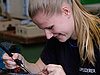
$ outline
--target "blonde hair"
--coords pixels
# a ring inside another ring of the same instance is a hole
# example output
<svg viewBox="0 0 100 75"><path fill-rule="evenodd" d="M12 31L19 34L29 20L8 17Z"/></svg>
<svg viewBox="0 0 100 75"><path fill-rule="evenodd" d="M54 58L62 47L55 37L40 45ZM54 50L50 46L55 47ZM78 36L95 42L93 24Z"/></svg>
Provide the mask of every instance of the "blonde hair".
<svg viewBox="0 0 100 75"><path fill-rule="evenodd" d="M61 13L61 8L63 1L66 3L67 3L67 0L58 0L60 1L56 0L29 0L29 16L32 18L33 17L40 12L44 12L45 14L52 15L55 13Z"/></svg>
<svg viewBox="0 0 100 75"><path fill-rule="evenodd" d="M100 46L100 28L96 25L99 24L100 24L100 19L98 17L91 14L87 12L81 4L76 0L72 0L73 10L74 19L75 23L76 31L78 39L78 43L79 47L80 58L81 58L83 62L83 64L88 57L89 62L90 62L94 65L95 65L94 62L96 61L94 52L94 48L93 44L94 46L93 42L95 42L95 44L97 47L98 49Z"/></svg>
<svg viewBox="0 0 100 75"><path fill-rule="evenodd" d="M28 0L30 1L29 4L29 16L32 18L37 14L40 12L43 12L47 14L52 15L55 13L61 13L61 8L63 4L63 3L70 4L70 5L72 8L75 25L75 29L77 34L78 39L78 43L79 49L80 57L83 63L84 63L87 58L88 58L89 62L93 64L94 66L95 64L93 63L97 60L95 58L94 49L93 42L95 42L95 44L97 47L98 49L100 45L100 28L96 25L99 24L100 24L100 19L97 17L88 13L84 8L79 2L78 0Z"/></svg>

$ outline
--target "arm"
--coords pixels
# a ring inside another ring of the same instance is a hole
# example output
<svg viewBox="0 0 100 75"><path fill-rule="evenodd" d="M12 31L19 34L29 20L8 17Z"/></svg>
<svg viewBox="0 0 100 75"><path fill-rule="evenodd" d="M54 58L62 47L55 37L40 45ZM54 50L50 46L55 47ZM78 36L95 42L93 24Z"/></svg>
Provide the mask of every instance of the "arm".
<svg viewBox="0 0 100 75"><path fill-rule="evenodd" d="M30 73L34 73L32 74L40 72L44 69L45 65L46 66L42 61L40 57L39 60L34 64L35 63L30 63L25 60L24 63L27 69L28 69L32 72Z"/></svg>

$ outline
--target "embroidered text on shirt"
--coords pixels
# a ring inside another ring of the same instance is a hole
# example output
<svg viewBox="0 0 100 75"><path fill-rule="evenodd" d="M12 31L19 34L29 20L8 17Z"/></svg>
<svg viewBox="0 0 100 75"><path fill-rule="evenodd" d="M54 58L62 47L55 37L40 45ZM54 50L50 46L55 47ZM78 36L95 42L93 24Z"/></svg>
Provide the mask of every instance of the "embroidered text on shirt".
<svg viewBox="0 0 100 75"><path fill-rule="evenodd" d="M96 73L95 69L85 68L80 68L79 71L87 73Z"/></svg>

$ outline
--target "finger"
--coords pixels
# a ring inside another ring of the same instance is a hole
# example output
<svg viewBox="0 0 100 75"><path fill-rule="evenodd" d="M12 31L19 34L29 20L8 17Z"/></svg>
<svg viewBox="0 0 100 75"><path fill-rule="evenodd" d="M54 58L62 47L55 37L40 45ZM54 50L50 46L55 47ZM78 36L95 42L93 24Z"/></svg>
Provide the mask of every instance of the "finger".
<svg viewBox="0 0 100 75"><path fill-rule="evenodd" d="M55 73L57 72L55 72L54 70L53 72L51 72L47 75L60 75Z"/></svg>
<svg viewBox="0 0 100 75"><path fill-rule="evenodd" d="M5 64L12 65L18 65L13 61L8 60L3 62L5 62Z"/></svg>
<svg viewBox="0 0 100 75"><path fill-rule="evenodd" d="M11 66L12 68L12 66L16 66L17 64L12 60L13 61L7 60L3 62L5 65L5 66L10 67ZM9 65L10 65L10 66L9 66Z"/></svg>
<svg viewBox="0 0 100 75"><path fill-rule="evenodd" d="M47 65L47 70L50 71L58 70L62 69L62 66L60 65L51 64Z"/></svg>
<svg viewBox="0 0 100 75"><path fill-rule="evenodd" d="M9 69L14 69L18 67L15 65L5 65L5 67Z"/></svg>
<svg viewBox="0 0 100 75"><path fill-rule="evenodd" d="M61 68L63 66L59 65L53 64L49 64L46 66L57 67Z"/></svg>
<svg viewBox="0 0 100 75"><path fill-rule="evenodd" d="M6 53L4 53L2 58L4 59L2 60L8 60L6 59L12 60L11 56L10 58L9 55Z"/></svg>
<svg viewBox="0 0 100 75"><path fill-rule="evenodd" d="M42 72L46 75L48 75L50 73L46 70L48 69L43 69Z"/></svg>
<svg viewBox="0 0 100 75"><path fill-rule="evenodd" d="M45 73L41 72L37 74L40 75L49 75L47 74L43 74Z"/></svg>
<svg viewBox="0 0 100 75"><path fill-rule="evenodd" d="M11 69L13 69L18 67L20 66L16 65L16 63L11 61L7 62L4 62L6 68ZM11 62L11 63L10 64L10 62Z"/></svg>
<svg viewBox="0 0 100 75"><path fill-rule="evenodd" d="M14 59L18 59L19 58L19 54L17 53L11 53L13 54L12 58Z"/></svg>

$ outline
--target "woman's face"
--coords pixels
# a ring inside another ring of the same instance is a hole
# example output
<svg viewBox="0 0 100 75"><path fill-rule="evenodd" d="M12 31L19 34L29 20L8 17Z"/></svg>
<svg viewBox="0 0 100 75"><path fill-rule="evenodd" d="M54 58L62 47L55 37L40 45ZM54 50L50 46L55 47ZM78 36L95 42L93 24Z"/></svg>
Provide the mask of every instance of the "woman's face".
<svg viewBox="0 0 100 75"><path fill-rule="evenodd" d="M71 37L72 39L76 39L76 37L74 29L74 22L72 14L63 14L65 13L60 14L56 14L52 16L51 17L46 15L42 13L41 14L37 14L33 19L33 22L36 23L36 24L39 28L44 30L46 35L47 39L51 39L49 38L53 37L57 38L60 42L64 42Z"/></svg>

